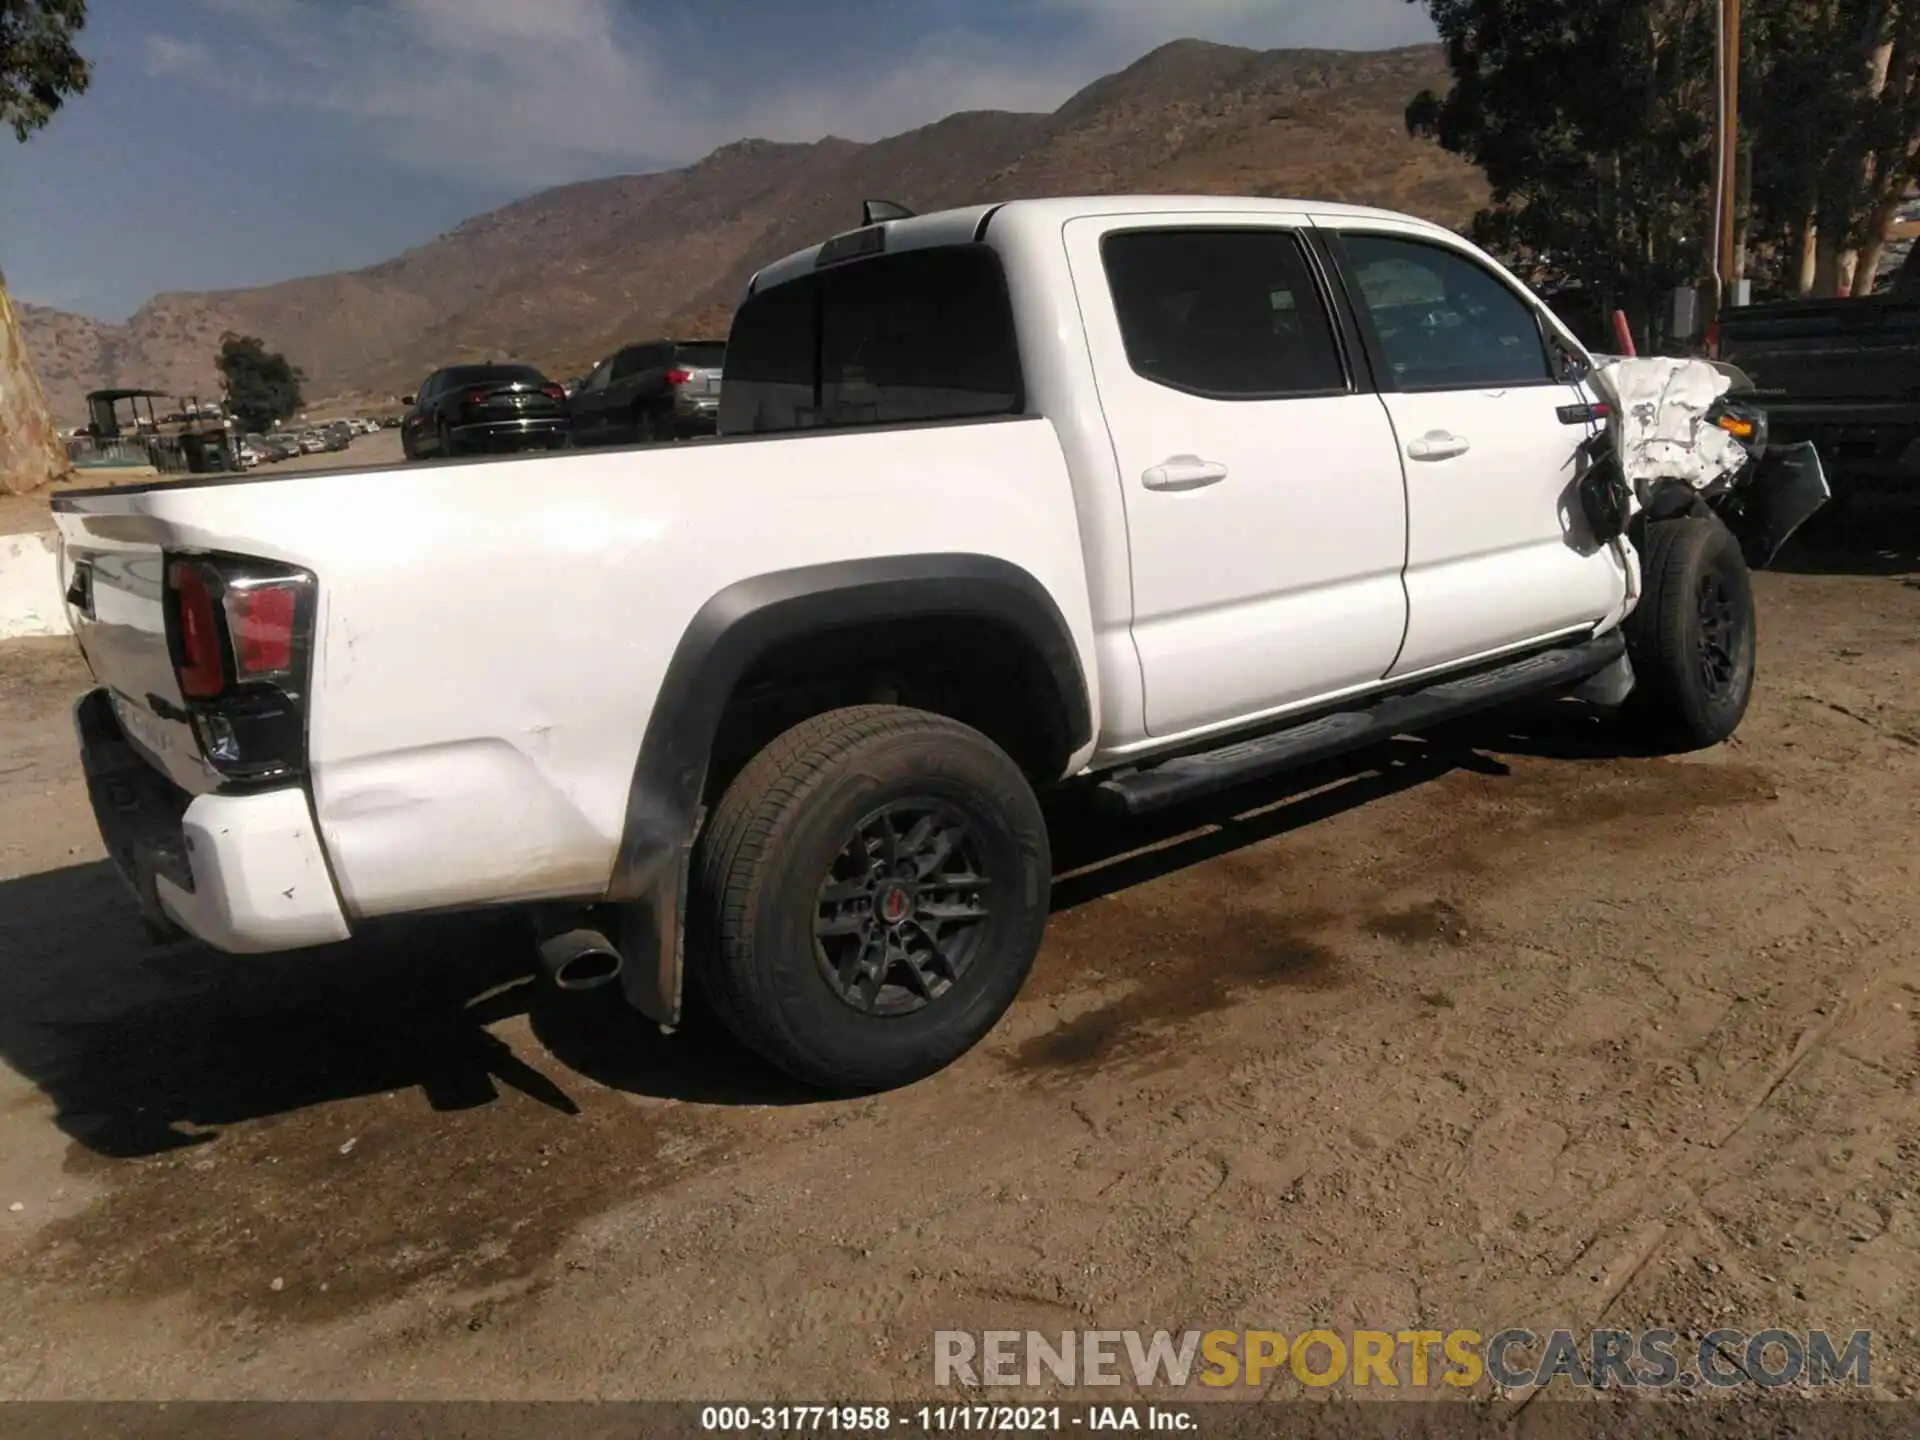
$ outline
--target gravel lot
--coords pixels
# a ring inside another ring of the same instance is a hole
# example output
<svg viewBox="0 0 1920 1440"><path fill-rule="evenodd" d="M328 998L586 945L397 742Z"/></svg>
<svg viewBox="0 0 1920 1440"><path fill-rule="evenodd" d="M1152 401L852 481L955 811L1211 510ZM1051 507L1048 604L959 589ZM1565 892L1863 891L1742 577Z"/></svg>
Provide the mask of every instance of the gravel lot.
<svg viewBox="0 0 1920 1440"><path fill-rule="evenodd" d="M1472 724L1349 766L1126 833L1060 816L1058 914L1028 993L980 1051L911 1091L852 1103L817 1103L712 1037L659 1037L610 1006L536 992L517 930L490 918L425 923L305 956L239 960L146 944L93 833L65 717L87 676L65 641L0 645L0 1397L926 1397L936 1328L1474 1327L1872 1328L1877 1388L1902 1395L1920 1378L1920 851L1920 527L1911 511L1868 509L1758 582L1763 627L1761 687L1737 743L1682 760L1628 755L1589 717L1552 708Z"/></svg>
<svg viewBox="0 0 1920 1440"><path fill-rule="evenodd" d="M355 436L348 450L296 456L284 461L262 467L254 473L268 476L314 470L375 466L399 462L403 458L399 429L383 429L373 434Z"/></svg>

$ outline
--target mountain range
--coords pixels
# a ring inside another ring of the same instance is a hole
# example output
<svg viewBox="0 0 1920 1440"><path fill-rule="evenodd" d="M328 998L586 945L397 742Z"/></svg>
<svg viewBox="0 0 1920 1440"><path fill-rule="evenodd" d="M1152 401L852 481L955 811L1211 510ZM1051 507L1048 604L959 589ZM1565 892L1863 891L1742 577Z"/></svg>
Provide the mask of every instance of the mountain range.
<svg viewBox="0 0 1920 1440"><path fill-rule="evenodd" d="M758 266L857 224L862 199L883 197L919 211L1024 196L1142 192L1289 195L1384 206L1459 225L1485 200L1486 185L1474 167L1405 132L1404 107L1418 91L1447 84L1443 53L1434 45L1376 52L1262 51L1178 40L1084 89L1051 114L964 112L889 139L865 144L833 137L805 144L739 140L682 169L593 180L547 190L469 220L436 239L368 268L231 291L158 294L121 325L26 304L18 306L29 347L57 417L77 423L86 391L119 384L212 398L221 391L213 359L224 331L255 335L303 369L312 405L387 407L439 364L488 358L528 360L558 378L579 374L620 343L659 334L722 336L734 301Z"/></svg>

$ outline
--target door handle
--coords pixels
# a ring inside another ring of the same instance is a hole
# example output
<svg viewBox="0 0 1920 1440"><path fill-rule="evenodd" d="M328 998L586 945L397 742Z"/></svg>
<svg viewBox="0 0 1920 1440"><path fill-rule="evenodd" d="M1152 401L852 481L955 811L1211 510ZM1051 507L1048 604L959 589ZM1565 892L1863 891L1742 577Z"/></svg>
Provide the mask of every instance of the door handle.
<svg viewBox="0 0 1920 1440"><path fill-rule="evenodd" d="M1141 481L1147 489L1162 491L1186 491L1214 484L1227 478L1229 472L1225 465L1204 460L1191 454L1172 457L1145 471Z"/></svg>
<svg viewBox="0 0 1920 1440"><path fill-rule="evenodd" d="M1455 458L1468 452L1471 446L1467 440L1444 431L1432 431L1427 434L1410 442L1407 447L1407 456L1418 461L1437 461Z"/></svg>

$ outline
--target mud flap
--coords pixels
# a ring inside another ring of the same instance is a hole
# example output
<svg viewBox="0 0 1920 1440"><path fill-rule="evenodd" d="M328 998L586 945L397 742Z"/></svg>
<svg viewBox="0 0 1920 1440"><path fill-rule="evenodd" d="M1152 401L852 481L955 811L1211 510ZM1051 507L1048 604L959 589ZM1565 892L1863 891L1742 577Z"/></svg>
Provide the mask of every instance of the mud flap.
<svg viewBox="0 0 1920 1440"><path fill-rule="evenodd" d="M1749 479L1728 496L1719 513L1739 540L1749 569L1765 569L1797 530L1832 498L1832 490L1814 444L1804 443L1769 448Z"/></svg>
<svg viewBox="0 0 1920 1440"><path fill-rule="evenodd" d="M1606 709L1620 707L1627 699L1635 686L1635 676L1630 657L1623 653L1619 658L1585 682L1571 694L1574 700Z"/></svg>
<svg viewBox="0 0 1920 1440"><path fill-rule="evenodd" d="M621 905L618 942L625 960L619 980L627 1003L670 1033L679 1024L683 999L686 902L694 844L690 840L676 848L669 862L662 866L644 898Z"/></svg>

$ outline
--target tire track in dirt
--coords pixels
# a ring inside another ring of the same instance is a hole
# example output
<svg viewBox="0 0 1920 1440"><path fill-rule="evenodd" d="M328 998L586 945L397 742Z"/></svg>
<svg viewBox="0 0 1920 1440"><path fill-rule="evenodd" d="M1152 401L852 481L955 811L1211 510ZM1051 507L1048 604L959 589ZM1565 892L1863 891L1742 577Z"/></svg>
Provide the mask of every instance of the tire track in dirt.
<svg viewBox="0 0 1920 1440"><path fill-rule="evenodd" d="M1472 874L1477 902L1497 901L1501 891L1528 878L1525 861L1569 849L1568 837L1596 836L1615 851L1666 841L1679 824L1776 799L1778 790L1766 772L1746 765L1652 760L1596 762L1570 769L1539 761L1523 761L1506 776L1454 773L1402 799L1389 842L1368 847L1386 878L1356 885L1340 873L1351 866L1338 834L1293 835L1213 861L1230 885L1192 872L1172 875L1057 917L1036 978L1038 993L1058 995L1070 983L1072 958L1099 953L1099 978L1126 988L1014 1047L1008 1058L1014 1070L1032 1075L1140 1065L1175 1048L1188 1028L1248 995L1278 988L1327 990L1353 981L1342 959L1343 941L1357 930L1407 945L1438 941L1456 949L1469 945L1471 930L1458 903L1441 895L1409 899ZM1239 821L1245 839L1286 824L1283 809ZM1341 902L1330 905L1327 892L1338 887Z"/></svg>

